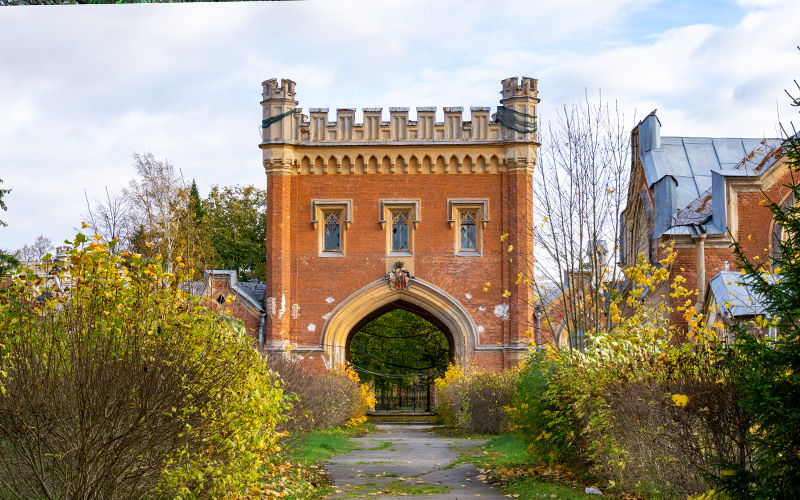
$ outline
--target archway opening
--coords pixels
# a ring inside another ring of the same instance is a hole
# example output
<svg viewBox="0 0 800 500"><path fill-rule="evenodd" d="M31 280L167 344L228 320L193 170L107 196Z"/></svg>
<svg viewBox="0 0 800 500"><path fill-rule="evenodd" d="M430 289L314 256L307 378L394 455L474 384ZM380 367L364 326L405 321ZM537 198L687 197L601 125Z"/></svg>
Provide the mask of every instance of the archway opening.
<svg viewBox="0 0 800 500"><path fill-rule="evenodd" d="M351 365L359 374L362 380L371 384L376 394L376 411L430 411L433 403L433 386L435 378L440 377L455 358L454 339L447 326L433 314L409 302L398 300L378 308L355 325L348 336L346 347L346 356Z"/></svg>

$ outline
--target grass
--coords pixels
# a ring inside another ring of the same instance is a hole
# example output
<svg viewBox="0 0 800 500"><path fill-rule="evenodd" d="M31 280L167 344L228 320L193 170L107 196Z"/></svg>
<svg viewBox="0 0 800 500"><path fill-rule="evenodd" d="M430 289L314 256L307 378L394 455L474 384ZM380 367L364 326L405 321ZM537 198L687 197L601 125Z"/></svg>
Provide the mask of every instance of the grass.
<svg viewBox="0 0 800 500"><path fill-rule="evenodd" d="M574 472L567 468L555 466L547 466L531 463L532 459L522 441L514 435L504 434L492 437L485 445L478 448L481 454L477 456L464 457L462 461L474 464L488 480L501 486L502 493L513 498L526 499L540 499L579 500L598 499L598 495L591 495L584 492L585 486L578 484Z"/></svg>
<svg viewBox="0 0 800 500"><path fill-rule="evenodd" d="M311 432L290 437L283 440L280 458L265 471L265 482L260 486L259 491L254 491L252 498L281 498L287 500L315 500L320 499L334 492L327 476L317 463L338 454L348 452L356 447L348 438L361 436L370 430L368 425L354 429L340 428Z"/></svg>
<svg viewBox="0 0 800 500"><path fill-rule="evenodd" d="M416 495L431 495L442 494L450 492L452 488L445 486L426 483L424 484L415 484L396 482L391 482L386 484L368 483L349 488L347 492L348 498L367 498L382 495L415 496ZM340 490L334 490L333 494L341 494L346 492Z"/></svg>
<svg viewBox="0 0 800 500"><path fill-rule="evenodd" d="M369 450L382 450L390 448L395 444L389 441L386 441L376 446L371 448L366 448Z"/></svg>
<svg viewBox="0 0 800 500"><path fill-rule="evenodd" d="M317 431L288 438L284 442L284 447L288 450L285 454L286 458L292 461L311 463L328 459L335 455L348 452L356 448L356 445L349 441L350 438L359 437L370 430L366 427L353 428L339 428Z"/></svg>

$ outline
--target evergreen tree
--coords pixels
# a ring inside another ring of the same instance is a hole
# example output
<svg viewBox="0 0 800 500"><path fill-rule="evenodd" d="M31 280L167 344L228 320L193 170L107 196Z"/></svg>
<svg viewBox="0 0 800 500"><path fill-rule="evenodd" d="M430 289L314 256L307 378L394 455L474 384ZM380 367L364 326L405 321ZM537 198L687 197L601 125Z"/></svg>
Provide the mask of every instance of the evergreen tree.
<svg viewBox="0 0 800 500"><path fill-rule="evenodd" d="M735 499L800 499L800 328L800 203L800 185L796 177L800 170L800 138L795 132L783 142L785 160L791 173L791 180L787 185L794 203L785 204L778 200L767 200L776 224L782 228L783 236L780 248L772 264L773 272L769 273L768 264L747 259L737 242L733 245L746 281L763 300L769 322L762 320L762 327L770 326L777 331L776 340L762 337L740 326L734 329L737 337L731 352L736 374L735 379L741 394L740 407L752 417L753 426L750 438L753 451L752 457L742 457L739 464L726 464L717 479L723 490ZM800 99L793 98L793 105L800 107Z"/></svg>
<svg viewBox="0 0 800 500"><path fill-rule="evenodd" d="M195 179L193 179L189 191L189 196L188 205L189 211L193 218L196 225L200 225L205 217L205 212Z"/></svg>

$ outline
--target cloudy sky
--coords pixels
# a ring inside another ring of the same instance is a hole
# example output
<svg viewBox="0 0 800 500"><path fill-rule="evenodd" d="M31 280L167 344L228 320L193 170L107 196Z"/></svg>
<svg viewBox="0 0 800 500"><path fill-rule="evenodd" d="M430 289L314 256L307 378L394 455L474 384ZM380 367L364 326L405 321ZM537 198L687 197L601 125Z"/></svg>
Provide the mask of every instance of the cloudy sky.
<svg viewBox="0 0 800 500"><path fill-rule="evenodd" d="M210 4L162 4L0 8L0 187L14 189L5 199L9 210L0 214L9 226L0 229L0 248L15 250L42 233L57 242L72 237L86 206L84 191L92 198L122 188L133 175L131 154L149 152L178 166L188 183L194 177L204 197L212 185L266 184L258 150L261 82L274 76L296 80L299 107L383 107L388 119L389 106L497 106L501 78L517 75L539 78L541 120L546 122L561 105L581 99L585 92L618 102L630 125L657 107L664 135L735 137L775 137L779 120L798 122L797 110L789 107L785 93L800 76L800 3L796 0L743 0L735 2L692 0L504 0L405 0L401 2L312 0L301 2L257 2Z"/></svg>

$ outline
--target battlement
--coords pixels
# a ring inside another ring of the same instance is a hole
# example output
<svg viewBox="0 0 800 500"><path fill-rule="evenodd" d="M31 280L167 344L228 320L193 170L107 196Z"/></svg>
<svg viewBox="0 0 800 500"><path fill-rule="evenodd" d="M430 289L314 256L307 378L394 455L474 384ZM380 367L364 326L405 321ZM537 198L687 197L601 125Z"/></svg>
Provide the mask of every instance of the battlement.
<svg viewBox="0 0 800 500"><path fill-rule="evenodd" d="M280 99L289 100L294 100L295 94L295 82L287 79L281 79L281 83L278 87L278 78L273 78L262 82L263 89L262 96L264 101Z"/></svg>
<svg viewBox="0 0 800 500"><path fill-rule="evenodd" d="M276 77L263 82L263 144L285 143L299 145L365 143L383 144L402 143L417 144L446 143L505 142L512 141L537 142L537 134L535 128L536 106L539 102L536 79L525 77L513 77L502 80L502 97L499 108L505 113L495 115L488 106L471 106L469 120L464 120L464 107L442 107L444 121L436 121L437 106L416 107L416 120L411 120L410 107L389 107L389 121L383 120L383 108L362 108L362 122L356 122L356 108L337 108L335 120L329 121L329 108L310 108L306 116L296 104L294 88L295 82L283 78L279 87ZM514 122L502 119L511 116Z"/></svg>
<svg viewBox="0 0 800 500"><path fill-rule="evenodd" d="M502 80L502 95L503 99L514 97L538 97L538 80L528 77L511 77Z"/></svg>

